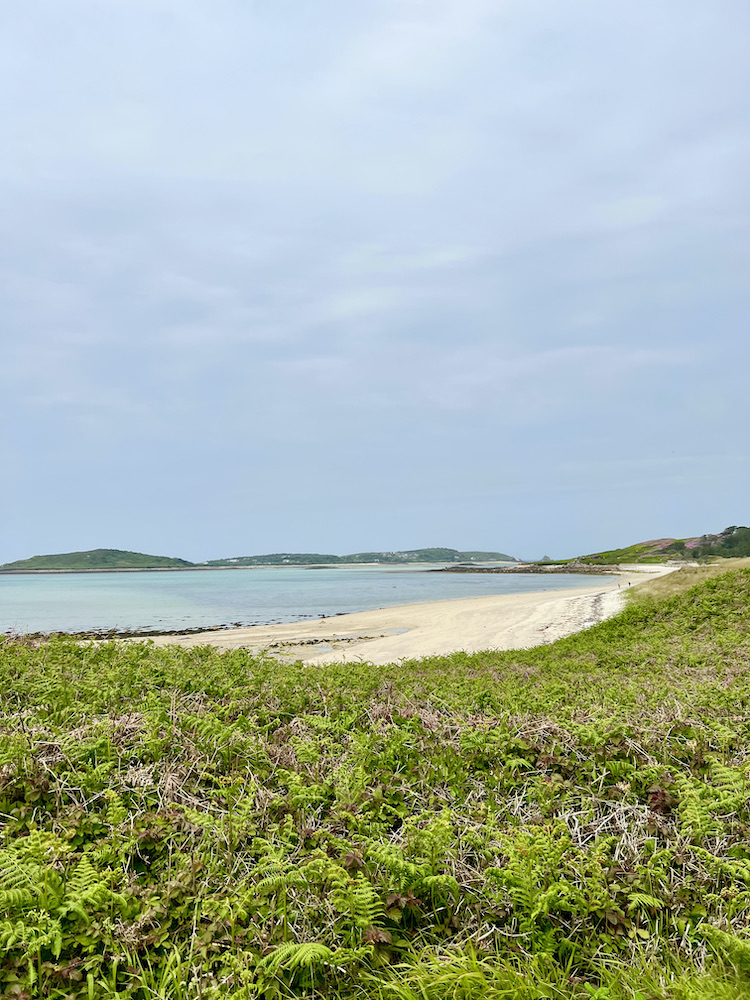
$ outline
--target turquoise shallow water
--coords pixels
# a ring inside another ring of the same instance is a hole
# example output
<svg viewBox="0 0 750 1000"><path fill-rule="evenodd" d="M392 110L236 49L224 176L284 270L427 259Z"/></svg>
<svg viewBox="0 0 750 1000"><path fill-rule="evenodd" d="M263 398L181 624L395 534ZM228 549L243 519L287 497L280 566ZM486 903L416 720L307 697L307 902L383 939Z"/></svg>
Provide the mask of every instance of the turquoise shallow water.
<svg viewBox="0 0 750 1000"><path fill-rule="evenodd" d="M233 625L268 624L418 602L485 595L568 589L608 582L613 578L567 575L444 574L427 572L421 567L354 567L323 569L276 567L188 572L155 572L0 576L0 632L72 632L94 630L176 630Z"/></svg>

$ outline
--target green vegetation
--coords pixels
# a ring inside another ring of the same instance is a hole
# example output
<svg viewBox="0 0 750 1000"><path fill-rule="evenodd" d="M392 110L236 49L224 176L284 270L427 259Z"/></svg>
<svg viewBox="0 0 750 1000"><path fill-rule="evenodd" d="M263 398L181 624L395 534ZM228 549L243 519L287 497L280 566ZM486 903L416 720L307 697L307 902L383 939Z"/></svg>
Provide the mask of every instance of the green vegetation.
<svg viewBox="0 0 750 1000"><path fill-rule="evenodd" d="M625 597L632 601L648 601L654 598L660 600L672 597L712 578L725 573L730 570L750 568L750 558L725 560L698 566L684 566L666 575L640 583L634 588L625 591Z"/></svg>
<svg viewBox="0 0 750 1000"><path fill-rule="evenodd" d="M306 666L210 649L157 648L150 644L0 641L0 995L6 998L202 998L300 997L395 1000L739 1000L750 991L750 569L716 576L666 600L641 595L617 618L553 645L522 651L463 654L393 665Z"/></svg>
<svg viewBox="0 0 750 1000"><path fill-rule="evenodd" d="M710 534L692 538L680 539L666 538L653 540L618 549L601 552L580 557L575 561L585 563L617 564L622 563L658 563L673 559L702 560L709 558L733 558L750 556L750 528L741 526L730 526L716 536Z"/></svg>
<svg viewBox="0 0 750 1000"><path fill-rule="evenodd" d="M514 557L498 552L468 551L464 552L448 548L426 548L414 550L370 552L357 553L343 556L315 553L277 553L265 555L239 557L208 561L205 565L218 567L227 566L252 566L329 564L336 565L376 563L388 564L457 562L492 561L516 561Z"/></svg>
<svg viewBox="0 0 750 1000"><path fill-rule="evenodd" d="M674 542L673 550L679 555L683 554L690 558L702 559L712 557L730 558L750 556L750 528L742 526L730 526L718 535L706 535L696 538Z"/></svg>
<svg viewBox="0 0 750 1000"><path fill-rule="evenodd" d="M36 556L26 559L0 565L0 571L33 571L37 570L82 571L124 569L183 568L195 565L183 559L112 549L96 549L88 551Z"/></svg>

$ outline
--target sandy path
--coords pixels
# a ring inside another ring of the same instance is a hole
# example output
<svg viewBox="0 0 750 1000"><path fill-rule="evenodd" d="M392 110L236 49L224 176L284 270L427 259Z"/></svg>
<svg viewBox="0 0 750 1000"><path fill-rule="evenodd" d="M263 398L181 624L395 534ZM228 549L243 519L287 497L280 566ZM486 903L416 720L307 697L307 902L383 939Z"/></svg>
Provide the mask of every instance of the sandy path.
<svg viewBox="0 0 750 1000"><path fill-rule="evenodd" d="M256 651L266 650L276 656L313 663L360 660L381 664L432 655L443 655L459 650L471 652L489 649L520 649L551 642L581 630L617 613L622 606L624 588L671 571L672 567L649 566L621 573L618 584L613 583L564 591L551 591L447 600L379 609L293 623L209 631L190 635L157 637L153 641L158 645L172 644L187 647L209 644L221 649L247 648Z"/></svg>

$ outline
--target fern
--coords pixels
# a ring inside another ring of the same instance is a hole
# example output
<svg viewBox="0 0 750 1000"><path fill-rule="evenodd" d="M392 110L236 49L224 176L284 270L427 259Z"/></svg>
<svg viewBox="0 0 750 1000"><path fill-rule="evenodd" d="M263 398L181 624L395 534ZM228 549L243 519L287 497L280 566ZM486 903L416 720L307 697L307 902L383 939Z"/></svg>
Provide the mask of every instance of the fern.
<svg viewBox="0 0 750 1000"><path fill-rule="evenodd" d="M7 851L0 850L0 907L4 910L14 909L33 904L39 896L39 880L40 866L31 864L20 864L17 855Z"/></svg>
<svg viewBox="0 0 750 1000"><path fill-rule="evenodd" d="M292 942L287 942L277 947L274 951L259 962L259 967L273 973L283 969L293 972L303 968L311 969L318 965L330 963L334 953L331 949L322 944L310 942L300 944Z"/></svg>
<svg viewBox="0 0 750 1000"><path fill-rule="evenodd" d="M418 815L411 818L404 824L404 837L410 845L414 854L426 860L433 869L444 862L455 840L452 819L449 810L443 810L438 816L430 815Z"/></svg>
<svg viewBox="0 0 750 1000"><path fill-rule="evenodd" d="M36 955L43 948L49 948L55 957L59 956L62 948L63 934L60 920L44 911L30 910L23 919L0 921L0 948L8 953L14 950L19 951L24 960Z"/></svg>
<svg viewBox="0 0 750 1000"><path fill-rule="evenodd" d="M628 896L628 909L631 913L637 910L659 910L663 909L665 905L664 901L650 894L640 891L631 891Z"/></svg>
<svg viewBox="0 0 750 1000"><path fill-rule="evenodd" d="M554 910L574 911L585 908L585 899L582 892L565 879L561 878L548 888L537 895L524 926L531 927L543 916L547 916Z"/></svg>
<svg viewBox="0 0 750 1000"><path fill-rule="evenodd" d="M682 775L678 775L675 779L675 786L679 793L679 812L682 830L693 840L698 840L715 833L720 829L720 824L712 816L710 806L706 799L706 786L697 787L695 783Z"/></svg>
<svg viewBox="0 0 750 1000"><path fill-rule="evenodd" d="M13 911L22 911L41 904L45 908L53 908L62 896L62 879L58 872L33 858L43 852L40 847L48 842L33 835L34 839L30 837L22 839L15 850L0 850L0 909L10 918ZM22 840L31 841L25 845Z"/></svg>
<svg viewBox="0 0 750 1000"><path fill-rule="evenodd" d="M730 879L750 885L750 860L727 858L720 858L703 848L692 846L691 853L702 860L711 871L727 875Z"/></svg>
<svg viewBox="0 0 750 1000"><path fill-rule="evenodd" d="M107 824L113 828L118 828L128 817L128 811L123 802L122 798L114 791L109 789L103 794L107 803L107 807L105 815Z"/></svg>
<svg viewBox="0 0 750 1000"><path fill-rule="evenodd" d="M505 834L499 838L506 857L506 865L489 867L485 873L488 878L503 887L522 933L538 933L552 913L577 913L581 915L606 909L610 906L603 863L607 850L611 848L611 838L605 838L598 850L586 856L573 847L567 829L563 825L533 833L520 831L514 836Z"/></svg>
<svg viewBox="0 0 750 1000"><path fill-rule="evenodd" d="M125 906L125 898L112 891L109 884L111 872L97 872L86 854L79 860L65 885L59 872L49 866L32 859L61 852L62 845L54 835L36 833L16 841L13 850L0 850L0 908L5 914L0 940L5 948L18 947L34 950L48 946L59 954L61 938L61 920L73 917L88 925L91 920L91 913L108 905ZM33 930L28 926L33 917Z"/></svg>
<svg viewBox="0 0 750 1000"><path fill-rule="evenodd" d="M331 899L334 907L338 912L349 916L354 926L361 930L376 924L383 914L383 903L373 885L359 873L354 880L348 877L339 879L333 891Z"/></svg>
<svg viewBox="0 0 750 1000"><path fill-rule="evenodd" d="M748 784L746 775L743 769L730 767L717 760L711 760L711 776L717 795L715 808L723 813L727 813L747 810L748 802Z"/></svg>
<svg viewBox="0 0 750 1000"><path fill-rule="evenodd" d="M31 860L48 863L65 857L71 853L71 847L69 843L53 833L34 829L28 836L20 838L14 841L12 850L16 857L22 860Z"/></svg>
<svg viewBox="0 0 750 1000"><path fill-rule="evenodd" d="M258 895L263 896L290 888L304 885L305 881L304 875L297 868L291 868L280 861L275 859L271 859L258 865L255 871L255 875L261 875L260 880L254 884L254 890Z"/></svg>
<svg viewBox="0 0 750 1000"><path fill-rule="evenodd" d="M425 864L407 860L399 849L391 845L376 844L369 847L368 855L391 876L396 888L403 890L415 887L429 873L429 867Z"/></svg>
<svg viewBox="0 0 750 1000"><path fill-rule="evenodd" d="M698 930L699 935L705 939L719 951L725 953L735 965L744 971L750 971L750 940L741 938L710 925L704 924Z"/></svg>
<svg viewBox="0 0 750 1000"><path fill-rule="evenodd" d="M68 882L65 897L59 909L60 915L65 916L72 914L78 915L87 925L91 920L91 912L109 904L125 907L126 903L125 898L111 890L109 883L112 874L108 871L100 872L92 865L88 855L84 855L78 863Z"/></svg>
<svg viewBox="0 0 750 1000"><path fill-rule="evenodd" d="M460 887L454 876L443 874L425 876L420 883L432 893L442 893L450 895L457 901L460 896Z"/></svg>

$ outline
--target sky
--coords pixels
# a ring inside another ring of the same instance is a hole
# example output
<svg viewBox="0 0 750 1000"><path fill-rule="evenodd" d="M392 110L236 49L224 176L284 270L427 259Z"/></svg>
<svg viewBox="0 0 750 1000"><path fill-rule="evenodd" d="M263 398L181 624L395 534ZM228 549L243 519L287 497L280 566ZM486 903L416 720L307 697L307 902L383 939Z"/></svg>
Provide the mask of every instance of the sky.
<svg viewBox="0 0 750 1000"><path fill-rule="evenodd" d="M199 560L279 551L348 552L436 546L504 551L524 558L565 557L664 536L685 537L750 522L749 337L750 297L750 7L742 0L268 0L27 0L0 7L0 563L41 553L112 547Z"/></svg>

